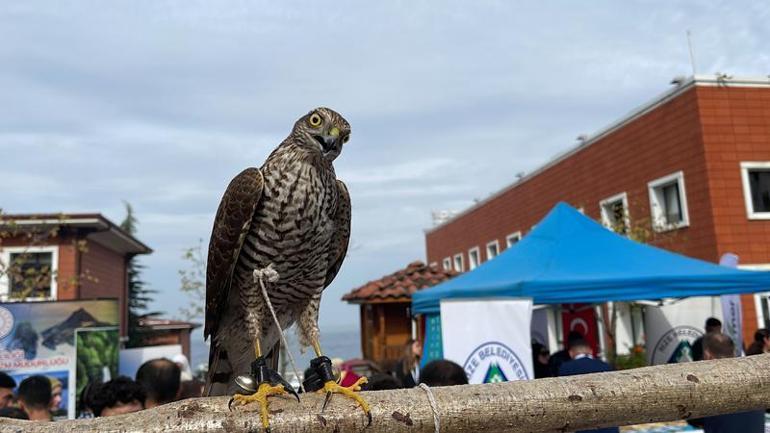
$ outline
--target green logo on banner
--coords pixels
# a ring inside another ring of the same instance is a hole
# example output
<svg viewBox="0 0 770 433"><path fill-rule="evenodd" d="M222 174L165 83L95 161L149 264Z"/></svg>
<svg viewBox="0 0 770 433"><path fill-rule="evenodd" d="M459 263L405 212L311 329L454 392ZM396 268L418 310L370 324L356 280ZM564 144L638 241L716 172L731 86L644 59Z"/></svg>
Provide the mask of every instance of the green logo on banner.
<svg viewBox="0 0 770 433"><path fill-rule="evenodd" d="M490 363L490 365L486 373L483 383L494 383L507 382L508 380L502 370L496 362Z"/></svg>

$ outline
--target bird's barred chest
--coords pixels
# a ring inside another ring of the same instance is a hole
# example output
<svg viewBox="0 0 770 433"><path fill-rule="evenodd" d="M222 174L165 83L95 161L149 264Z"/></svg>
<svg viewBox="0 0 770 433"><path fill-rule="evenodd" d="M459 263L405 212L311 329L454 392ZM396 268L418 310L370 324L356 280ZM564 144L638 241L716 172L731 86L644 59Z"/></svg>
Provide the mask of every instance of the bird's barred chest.
<svg viewBox="0 0 770 433"><path fill-rule="evenodd" d="M329 247L334 231L334 216L338 205L339 195L334 174L320 172L312 164L285 164L272 170L269 166L263 167L264 183L263 193L255 213L236 265L236 282L251 287L241 291L241 300L248 309L262 304L261 294L252 280L253 269L262 269L271 263L280 275L279 282L267 285L272 304L280 310L305 304L309 299L321 293L332 258Z"/></svg>

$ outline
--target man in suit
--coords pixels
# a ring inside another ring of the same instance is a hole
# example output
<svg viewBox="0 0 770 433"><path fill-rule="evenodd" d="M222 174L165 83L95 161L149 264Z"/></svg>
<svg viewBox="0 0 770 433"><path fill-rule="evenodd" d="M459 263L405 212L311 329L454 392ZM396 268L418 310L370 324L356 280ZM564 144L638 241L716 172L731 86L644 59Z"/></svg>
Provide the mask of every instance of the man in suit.
<svg viewBox="0 0 770 433"><path fill-rule="evenodd" d="M704 336L701 336L693 342L691 349L692 353L693 361L699 361L704 360L704 350L703 346ZM718 318L711 317L706 320L705 327L706 335L714 333L718 334L722 332L722 323Z"/></svg>
<svg viewBox="0 0 770 433"><path fill-rule="evenodd" d="M764 418L764 411L763 410L753 411L720 415L703 418L699 420L703 427L704 433L729 433L733 432L750 433L765 433ZM734 344L730 337L720 333L710 333L703 337L703 356L705 360L728 358L734 357L735 351Z"/></svg>
<svg viewBox="0 0 770 433"><path fill-rule="evenodd" d="M569 351L572 360L564 363L559 367L558 376L567 376L603 372L611 371L612 367L606 363L593 357L593 352L589 344L584 340L577 340L571 343ZM584 431L582 433L588 432L609 433L619 433L619 429L616 427Z"/></svg>

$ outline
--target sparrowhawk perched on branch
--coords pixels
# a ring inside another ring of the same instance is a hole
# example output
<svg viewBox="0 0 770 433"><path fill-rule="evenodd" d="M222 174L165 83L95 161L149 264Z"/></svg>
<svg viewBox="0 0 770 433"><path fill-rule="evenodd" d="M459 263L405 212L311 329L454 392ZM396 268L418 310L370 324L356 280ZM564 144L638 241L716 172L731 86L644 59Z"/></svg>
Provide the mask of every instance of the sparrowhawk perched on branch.
<svg viewBox="0 0 770 433"><path fill-rule="evenodd" d="M261 290L261 271L269 267L277 272L276 277L264 286L281 328L285 329L296 322L301 345L313 347L318 357L312 363L318 373L313 376L327 392L327 398L337 391L357 400L368 416L368 406L354 391L361 387L343 388L334 383L328 358L322 355L319 341L318 316L322 292L334 279L346 255L350 234L350 198L345 184L336 178L333 163L350 137L350 126L342 116L328 108L317 108L297 120L290 134L270 155L260 168L247 168L235 177L227 187L216 214L209 246L206 282L206 313L204 338L212 337L206 391L207 395L234 394L235 403L260 402L263 424L268 427L266 397L292 388L275 372L280 344L280 333Z"/></svg>

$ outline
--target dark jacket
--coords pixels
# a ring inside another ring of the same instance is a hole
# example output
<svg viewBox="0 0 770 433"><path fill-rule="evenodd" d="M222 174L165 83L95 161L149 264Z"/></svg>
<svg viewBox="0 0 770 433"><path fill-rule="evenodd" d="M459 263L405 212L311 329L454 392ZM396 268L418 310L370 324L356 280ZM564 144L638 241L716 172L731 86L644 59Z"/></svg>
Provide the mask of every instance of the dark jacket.
<svg viewBox="0 0 770 433"><path fill-rule="evenodd" d="M587 357L584 357L565 362L559 367L559 376L567 376L603 372L612 371L612 367L603 361ZM619 428L615 427L607 428L582 431L582 433L588 432L603 433L619 433Z"/></svg>
<svg viewBox="0 0 770 433"><path fill-rule="evenodd" d="M565 362L559 367L559 376L566 376L601 372L612 371L612 367L603 361L587 357L583 357L578 359Z"/></svg>
<svg viewBox="0 0 770 433"><path fill-rule="evenodd" d="M417 386L417 380L413 376L411 371L406 373L404 371L404 361L402 358L396 365L394 371L396 377L401 383L404 388L411 388Z"/></svg>
<svg viewBox="0 0 770 433"><path fill-rule="evenodd" d="M708 417L700 419L703 424L704 433L765 433L765 412L761 411L744 412Z"/></svg>
<svg viewBox="0 0 770 433"><path fill-rule="evenodd" d="M703 361L703 337L700 337L694 341L691 347L693 361Z"/></svg>

